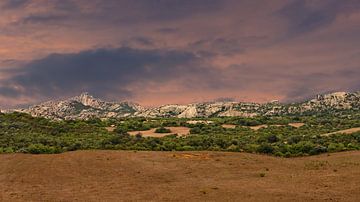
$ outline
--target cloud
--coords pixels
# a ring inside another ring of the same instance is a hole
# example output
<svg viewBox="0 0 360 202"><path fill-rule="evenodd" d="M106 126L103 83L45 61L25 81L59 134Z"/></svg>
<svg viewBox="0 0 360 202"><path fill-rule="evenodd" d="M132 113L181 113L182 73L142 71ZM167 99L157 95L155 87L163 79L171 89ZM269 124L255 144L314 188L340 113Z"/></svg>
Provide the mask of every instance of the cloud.
<svg viewBox="0 0 360 202"><path fill-rule="evenodd" d="M164 27L162 28L160 28L156 30L158 32L164 34L171 34L176 33L180 31L178 28Z"/></svg>
<svg viewBox="0 0 360 202"><path fill-rule="evenodd" d="M31 15L27 16L21 20L22 21L17 23L28 24L52 24L60 22L65 22L63 21L68 20L68 16L64 15L45 14L44 14L40 14L36 15Z"/></svg>
<svg viewBox="0 0 360 202"><path fill-rule="evenodd" d="M0 4L0 99L1 105L11 105L19 101L35 103L44 99L69 96L85 91L89 91L100 97L116 99L130 98L146 104L150 102L158 104L212 100L218 97L227 97L249 101L268 101L274 99L290 101L303 99L318 93L334 90L359 90L359 74L360 18L360 1L356 0L339 1L335 0L274 0L270 2L259 0L246 1L226 0L106 0L59 0L7 0Z"/></svg>
<svg viewBox="0 0 360 202"><path fill-rule="evenodd" d="M80 93L82 91L88 91L96 95L105 97L110 93L117 93L119 98L129 98L132 92L127 89L133 84L137 84L146 85L147 82L155 82L160 85L165 82L181 77L191 77L195 72L196 76L200 72L206 77L207 72L201 69L199 59L193 53L173 50L142 50L127 48L118 48L116 49L100 49L84 51L79 53L67 54L53 54L46 57L29 63L20 68L13 70L8 70L14 75L0 84L0 93L2 96L15 97L19 95L55 97ZM202 78L198 77L199 81Z"/></svg>
<svg viewBox="0 0 360 202"><path fill-rule="evenodd" d="M336 5L333 0L327 1L327 5L322 6L324 7L316 8L308 6L307 1L305 0L295 0L286 5L278 11L279 15L286 18L289 22L289 34L300 34L311 31L330 24L335 20L337 12L336 11Z"/></svg>
<svg viewBox="0 0 360 202"><path fill-rule="evenodd" d="M2 8L7 9L16 9L20 8L24 6L30 2L30 0L5 0L5 2L3 4Z"/></svg>

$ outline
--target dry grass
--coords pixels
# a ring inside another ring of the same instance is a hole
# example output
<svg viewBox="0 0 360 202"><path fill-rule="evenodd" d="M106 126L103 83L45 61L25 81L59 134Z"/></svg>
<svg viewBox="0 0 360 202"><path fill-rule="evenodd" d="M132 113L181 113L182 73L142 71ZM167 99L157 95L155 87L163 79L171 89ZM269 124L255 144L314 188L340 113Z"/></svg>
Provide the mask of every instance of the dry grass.
<svg viewBox="0 0 360 202"><path fill-rule="evenodd" d="M77 151L53 155L36 155L18 154L0 155L0 201L125 201L359 201L360 195L360 152L347 152L325 155L287 159L260 155L240 153L204 152L142 152L120 151Z"/></svg>

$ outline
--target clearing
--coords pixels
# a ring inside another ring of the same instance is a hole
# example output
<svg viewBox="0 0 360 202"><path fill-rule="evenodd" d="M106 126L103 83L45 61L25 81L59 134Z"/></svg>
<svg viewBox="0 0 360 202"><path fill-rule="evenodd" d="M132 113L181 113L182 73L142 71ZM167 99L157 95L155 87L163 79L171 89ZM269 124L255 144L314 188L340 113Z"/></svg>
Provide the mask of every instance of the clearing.
<svg viewBox="0 0 360 202"><path fill-rule="evenodd" d="M324 134L320 135L322 136L329 136L335 134L350 134L360 131L360 127L356 128L352 128L338 131Z"/></svg>
<svg viewBox="0 0 360 202"><path fill-rule="evenodd" d="M171 130L171 132L169 133L155 133L156 128L150 129L152 130L140 131L135 131L127 132L131 135L137 135L135 134L141 133L143 137L162 137L173 134L178 134L180 136L185 136L189 134L190 132L190 128L186 127L164 127Z"/></svg>
<svg viewBox="0 0 360 202"><path fill-rule="evenodd" d="M301 123L297 122L298 123L289 123L288 125L293 127L298 128L305 125L305 123Z"/></svg>
<svg viewBox="0 0 360 202"><path fill-rule="evenodd" d="M223 124L222 127L224 128L231 129L235 129L237 125L229 124Z"/></svg>

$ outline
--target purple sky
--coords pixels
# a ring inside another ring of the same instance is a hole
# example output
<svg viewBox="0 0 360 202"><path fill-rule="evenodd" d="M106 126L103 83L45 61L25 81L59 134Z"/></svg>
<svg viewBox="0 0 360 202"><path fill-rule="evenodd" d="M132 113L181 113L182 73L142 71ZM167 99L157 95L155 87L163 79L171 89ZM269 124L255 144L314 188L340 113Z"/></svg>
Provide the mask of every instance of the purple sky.
<svg viewBox="0 0 360 202"><path fill-rule="evenodd" d="M2 0L0 4L0 108L5 108L31 104L51 99L59 99L73 96L85 91L107 100L130 100L149 106L171 103L186 103L227 98L239 101L265 102L275 99L285 102L302 100L318 94L333 91L360 91L360 0L354 0L156 0Z"/></svg>

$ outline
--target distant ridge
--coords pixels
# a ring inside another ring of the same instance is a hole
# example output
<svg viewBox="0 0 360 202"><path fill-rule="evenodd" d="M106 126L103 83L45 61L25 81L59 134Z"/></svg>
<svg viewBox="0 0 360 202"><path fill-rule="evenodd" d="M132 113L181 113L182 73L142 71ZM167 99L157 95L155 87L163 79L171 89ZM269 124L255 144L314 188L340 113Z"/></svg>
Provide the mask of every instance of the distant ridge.
<svg viewBox="0 0 360 202"><path fill-rule="evenodd" d="M262 115L266 116L328 112L334 112L344 110L360 110L360 92L349 93L347 92L335 92L330 94L318 95L313 99L304 102L288 104L284 104L274 101L262 104L258 103L235 102L229 101L195 103L183 105L173 104L150 108L145 108L135 103L127 102L108 102L95 98L88 93L82 93L81 95L64 100L58 101L49 101L23 109L17 109L4 111L7 113L16 111L30 114L34 116L58 120L84 119L97 118L103 119L110 118L133 117L173 117L184 118L207 117L218 117L231 116L252 117Z"/></svg>

